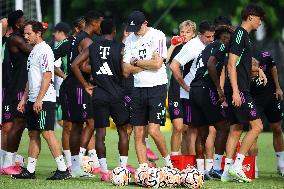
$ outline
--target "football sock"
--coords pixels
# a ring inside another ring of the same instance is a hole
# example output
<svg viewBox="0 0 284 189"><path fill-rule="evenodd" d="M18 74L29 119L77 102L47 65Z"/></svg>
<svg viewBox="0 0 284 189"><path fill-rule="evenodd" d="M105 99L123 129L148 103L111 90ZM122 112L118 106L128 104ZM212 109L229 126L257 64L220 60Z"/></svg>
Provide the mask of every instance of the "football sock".
<svg viewBox="0 0 284 189"><path fill-rule="evenodd" d="M58 170L61 171L66 171L67 169L66 165L64 161L63 155L61 155L57 157L56 156L55 160L57 164Z"/></svg>
<svg viewBox="0 0 284 189"><path fill-rule="evenodd" d="M206 159L205 162L205 168L206 172L209 172L213 166L213 159Z"/></svg>
<svg viewBox="0 0 284 189"><path fill-rule="evenodd" d="M99 159L99 161L101 168L103 172L107 172L107 165L106 158L103 158Z"/></svg>
<svg viewBox="0 0 284 189"><path fill-rule="evenodd" d="M179 155L179 152L171 152L172 155Z"/></svg>
<svg viewBox="0 0 284 189"><path fill-rule="evenodd" d="M119 161L120 159L120 166L126 168L128 159L128 156L120 156Z"/></svg>
<svg viewBox="0 0 284 189"><path fill-rule="evenodd" d="M13 161L14 153L8 152L6 152L6 157L5 155L4 161L3 168L7 168L8 167L13 166Z"/></svg>
<svg viewBox="0 0 284 189"><path fill-rule="evenodd" d="M70 164L72 164L71 167L71 171L79 171L80 169L80 160L79 155L74 155L76 156L71 156L72 163Z"/></svg>
<svg viewBox="0 0 284 189"><path fill-rule="evenodd" d="M214 170L221 170L221 166L223 155L214 154L213 167Z"/></svg>
<svg viewBox="0 0 284 189"><path fill-rule="evenodd" d="M205 173L204 166L204 159L196 159L197 164L197 168L199 172L200 171L203 175Z"/></svg>
<svg viewBox="0 0 284 189"><path fill-rule="evenodd" d="M284 168L284 151L280 152L276 152L277 163L277 167Z"/></svg>
<svg viewBox="0 0 284 189"><path fill-rule="evenodd" d="M35 172L36 162L37 164L37 159L30 157L28 157L28 162L27 169L30 173L34 173Z"/></svg>
<svg viewBox="0 0 284 189"><path fill-rule="evenodd" d="M93 150L89 150L88 153L88 154L90 157L94 162L94 167L96 168L100 167L100 164L98 159L97 154L95 149L91 149Z"/></svg>
<svg viewBox="0 0 284 189"><path fill-rule="evenodd" d="M165 165L168 166L173 167L170 157L170 155L165 156L167 157L163 157L165 162Z"/></svg>
<svg viewBox="0 0 284 189"><path fill-rule="evenodd" d="M79 156L81 159L84 155L85 157L86 151L86 149L81 147L80 148Z"/></svg>
<svg viewBox="0 0 284 189"><path fill-rule="evenodd" d="M71 167L72 163L71 162L71 154L70 150L63 150L63 153L65 157L67 165L67 167Z"/></svg>
<svg viewBox="0 0 284 189"><path fill-rule="evenodd" d="M240 170L242 170L242 164L245 157L245 155L238 153L237 152L237 156L233 165L232 164L232 168L239 171Z"/></svg>

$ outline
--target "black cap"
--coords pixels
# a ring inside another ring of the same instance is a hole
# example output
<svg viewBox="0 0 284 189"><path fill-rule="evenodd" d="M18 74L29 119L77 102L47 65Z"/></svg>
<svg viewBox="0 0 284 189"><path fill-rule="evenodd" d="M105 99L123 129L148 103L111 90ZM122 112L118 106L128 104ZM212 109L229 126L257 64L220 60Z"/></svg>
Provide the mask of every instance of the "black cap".
<svg viewBox="0 0 284 189"><path fill-rule="evenodd" d="M145 17L143 13L140 11L133 11L128 17L128 24L126 30L128 32L138 32L140 30L141 26L145 21Z"/></svg>
<svg viewBox="0 0 284 189"><path fill-rule="evenodd" d="M11 12L8 16L8 25L12 27L15 26L19 18L23 17L24 14L22 10L18 10Z"/></svg>
<svg viewBox="0 0 284 189"><path fill-rule="evenodd" d="M70 31L70 27L67 23L63 22L59 22L61 23L56 24L55 28L54 26L54 31L61 31L65 33L66 34L68 34Z"/></svg>

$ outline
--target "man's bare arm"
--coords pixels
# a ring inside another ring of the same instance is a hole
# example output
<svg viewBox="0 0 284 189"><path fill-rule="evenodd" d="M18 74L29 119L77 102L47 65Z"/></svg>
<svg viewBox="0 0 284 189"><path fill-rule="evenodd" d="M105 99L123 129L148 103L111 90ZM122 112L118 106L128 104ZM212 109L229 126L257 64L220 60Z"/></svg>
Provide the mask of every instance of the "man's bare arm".
<svg viewBox="0 0 284 189"><path fill-rule="evenodd" d="M77 78L84 88L88 87L89 84L88 83L84 78L80 70L80 66L82 66L84 62L88 61L89 57L89 48L85 48L75 59L72 63L71 66L72 70L74 74Z"/></svg>
<svg viewBox="0 0 284 189"><path fill-rule="evenodd" d="M180 63L175 59L174 59L170 66L171 70L172 70L172 74L177 81L181 86L183 88L187 91L189 92L190 88L185 82L182 76L180 69Z"/></svg>

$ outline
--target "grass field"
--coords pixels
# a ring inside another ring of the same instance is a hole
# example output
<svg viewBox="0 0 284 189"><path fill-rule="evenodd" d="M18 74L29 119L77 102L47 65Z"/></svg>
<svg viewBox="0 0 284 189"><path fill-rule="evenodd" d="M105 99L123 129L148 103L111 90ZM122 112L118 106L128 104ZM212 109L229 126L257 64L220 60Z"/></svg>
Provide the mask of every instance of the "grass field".
<svg viewBox="0 0 284 189"><path fill-rule="evenodd" d="M0 176L0 189L36 189L45 188L52 189L56 188L65 189L70 189L74 188L78 189L117 188L110 183L102 183L98 176L91 179L71 179L67 181L48 181L44 180L56 169L56 164L52 157L44 140L42 140L42 150L38 162L36 172L37 180L14 180L7 176ZM241 183L222 183L219 181L210 181L206 182L203 188L210 189L237 188L235 189L244 188L251 188L255 189L266 188L272 189L277 188L284 188L284 178L279 177L276 173L276 163L272 143L272 134L268 133L263 133L259 138L258 144L260 145L258 162L260 173L260 178L255 180L251 183L247 184ZM110 169L114 168L118 163L118 155L117 144L118 138L115 130L109 129L107 133L106 141L107 149L107 155L108 165ZM134 165L138 165L132 137L130 146L129 157L129 164ZM27 148L28 142L27 131L23 135L23 139L20 148L20 153L26 157L27 157ZM166 133L164 133L167 140L167 144L169 144L171 132ZM159 160L158 165L163 167L163 161ZM58 129L57 133L58 139L62 132ZM155 150L153 141L152 141L151 145ZM134 186L124 187L125 188L134 188Z"/></svg>

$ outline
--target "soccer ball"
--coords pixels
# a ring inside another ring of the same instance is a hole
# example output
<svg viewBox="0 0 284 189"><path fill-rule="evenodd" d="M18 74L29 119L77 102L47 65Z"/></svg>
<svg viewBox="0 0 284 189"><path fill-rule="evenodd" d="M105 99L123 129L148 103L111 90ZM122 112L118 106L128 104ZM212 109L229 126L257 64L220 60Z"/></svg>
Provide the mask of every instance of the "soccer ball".
<svg viewBox="0 0 284 189"><path fill-rule="evenodd" d="M163 188L167 186L166 173L163 169L152 167L151 166L148 170L148 179L146 179L144 186L144 187L159 188Z"/></svg>
<svg viewBox="0 0 284 189"><path fill-rule="evenodd" d="M130 170L129 172L126 168L120 167L115 167L117 168L113 169L111 176L111 182L115 185L120 186L124 186L129 184L131 179L131 175Z"/></svg>
<svg viewBox="0 0 284 189"><path fill-rule="evenodd" d="M188 166L188 167L184 169L181 173L182 183L185 187L193 189L201 188L203 186L204 182L204 178L203 174L202 174L194 167L192 167Z"/></svg>
<svg viewBox="0 0 284 189"><path fill-rule="evenodd" d="M95 167L94 166L94 161L92 160L91 159L89 156L83 156L81 159L82 167L84 171L88 173L92 173Z"/></svg>
<svg viewBox="0 0 284 189"><path fill-rule="evenodd" d="M167 187L178 187L181 183L181 174L179 170L175 168L165 167L163 169L166 175Z"/></svg>
<svg viewBox="0 0 284 189"><path fill-rule="evenodd" d="M146 167L139 167L136 171L134 175L134 179L136 184L140 186L144 186L146 181L148 178L148 170L149 168L145 166Z"/></svg>

